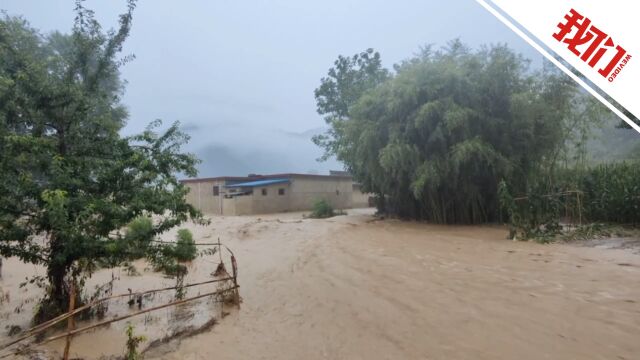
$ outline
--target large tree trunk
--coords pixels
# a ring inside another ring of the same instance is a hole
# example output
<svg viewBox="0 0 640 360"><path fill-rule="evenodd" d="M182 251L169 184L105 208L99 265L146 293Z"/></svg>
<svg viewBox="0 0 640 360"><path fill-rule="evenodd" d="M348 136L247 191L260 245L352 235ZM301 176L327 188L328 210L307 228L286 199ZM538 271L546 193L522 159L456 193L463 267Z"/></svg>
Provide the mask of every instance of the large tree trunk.
<svg viewBox="0 0 640 360"><path fill-rule="evenodd" d="M68 270L67 266L56 264L50 264L47 270L47 276L49 284L48 291L41 303L34 317L34 323L38 324L51 319L67 311L69 300L69 290L66 277Z"/></svg>
<svg viewBox="0 0 640 360"><path fill-rule="evenodd" d="M52 233L50 243L51 254L47 269L48 291L41 303L39 308L34 317L34 323L40 323L46 321L59 315L67 311L69 299L69 291L66 276L70 268L70 262L60 261L57 255L63 252L63 243Z"/></svg>
<svg viewBox="0 0 640 360"><path fill-rule="evenodd" d="M66 281L67 267L63 265L55 265L49 267L48 272L48 277L50 285L50 291L49 295L51 300L56 303L60 305L60 309L64 310L69 299L68 283L67 285Z"/></svg>

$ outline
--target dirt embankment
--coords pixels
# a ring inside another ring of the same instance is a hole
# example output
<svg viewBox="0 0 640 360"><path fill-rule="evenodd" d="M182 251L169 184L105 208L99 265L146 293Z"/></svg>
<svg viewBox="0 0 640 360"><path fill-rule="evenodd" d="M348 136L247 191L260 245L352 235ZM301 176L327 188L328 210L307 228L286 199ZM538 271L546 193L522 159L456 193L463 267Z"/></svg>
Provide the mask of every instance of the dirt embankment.
<svg viewBox="0 0 640 360"><path fill-rule="evenodd" d="M239 263L239 281L244 301L239 311L233 311L208 332L157 347L147 353L147 358L184 359L561 359L637 359L640 349L640 256L628 251L507 241L505 229L498 227L450 227L392 221L374 221L366 211L352 211L350 215L323 220L301 219L300 214L275 215L255 217L217 217L209 227L192 227L196 239L220 236L236 253ZM78 356L96 357L95 340L110 342L108 329L102 329L73 341ZM189 276L206 277L208 266L202 258L192 265L198 269ZM206 318L204 309L193 316ZM144 275L131 281L141 281L149 275ZM140 288L147 288L143 283L133 283Z"/></svg>

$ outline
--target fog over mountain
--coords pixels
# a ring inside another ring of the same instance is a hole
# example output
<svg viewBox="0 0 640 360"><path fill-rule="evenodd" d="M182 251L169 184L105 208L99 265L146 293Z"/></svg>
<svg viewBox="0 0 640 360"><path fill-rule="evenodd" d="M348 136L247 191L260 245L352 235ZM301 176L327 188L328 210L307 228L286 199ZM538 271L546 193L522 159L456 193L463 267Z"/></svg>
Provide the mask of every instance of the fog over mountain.
<svg viewBox="0 0 640 360"><path fill-rule="evenodd" d="M200 1L144 0L138 2L134 15L132 32L124 47L124 54L135 54L136 59L122 67L122 75L128 82L123 100L130 111L130 120L122 132L127 135L139 132L150 122L159 118L169 123L179 119L193 140L186 148L201 158L200 176L241 175L248 173L326 171L343 167L335 161L319 162L315 160L323 153L310 140L312 135L322 131L326 124L317 113L313 92L339 55L351 55L371 47L380 52L385 66L389 68L418 51L425 44L443 45L456 37L473 47L489 43L506 43L529 58L541 62L539 54L474 1L443 2L439 1L405 0L391 2L374 0L279 1ZM22 15L44 33L56 30L69 32L73 23L74 0L50 0L44 1L2 0L0 7L11 15ZM85 5L95 10L97 18L105 28L113 27L126 5L125 1L106 1L86 0Z"/></svg>
<svg viewBox="0 0 640 360"><path fill-rule="evenodd" d="M300 133L283 131L271 128L266 124L262 126L240 127L223 123L220 127L215 124L197 125L193 123L187 123L182 128L193 138L187 148L191 152L195 153L203 162L199 165L199 177L226 175L241 176L251 173L261 174L290 172L327 174L329 170L342 169L342 165L334 159L320 162L314 160L322 156L322 151L310 141L313 135L324 132L324 128L311 129ZM244 142L237 139L252 139Z"/></svg>

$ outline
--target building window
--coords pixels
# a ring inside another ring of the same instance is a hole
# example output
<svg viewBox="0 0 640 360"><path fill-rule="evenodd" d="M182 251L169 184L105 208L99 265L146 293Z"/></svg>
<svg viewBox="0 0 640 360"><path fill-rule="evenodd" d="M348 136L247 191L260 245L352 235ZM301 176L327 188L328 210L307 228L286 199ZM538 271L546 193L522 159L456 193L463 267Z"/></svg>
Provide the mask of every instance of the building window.
<svg viewBox="0 0 640 360"><path fill-rule="evenodd" d="M278 191L278 195L285 195L285 189L283 188L279 188Z"/></svg>
<svg viewBox="0 0 640 360"><path fill-rule="evenodd" d="M263 188L261 191L263 196L267 196L267 188Z"/></svg>
<svg viewBox="0 0 640 360"><path fill-rule="evenodd" d="M213 196L219 196L219 186L215 185L217 186L213 186Z"/></svg>

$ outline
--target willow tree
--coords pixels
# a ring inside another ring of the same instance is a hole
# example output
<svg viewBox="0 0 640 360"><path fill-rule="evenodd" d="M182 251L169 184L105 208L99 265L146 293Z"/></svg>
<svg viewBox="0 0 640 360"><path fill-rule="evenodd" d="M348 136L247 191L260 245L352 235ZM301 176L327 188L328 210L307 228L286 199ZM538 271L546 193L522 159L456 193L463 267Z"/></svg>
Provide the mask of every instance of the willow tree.
<svg viewBox="0 0 640 360"><path fill-rule="evenodd" d="M530 175L553 162L553 157L564 144L562 128L572 112L572 101L576 96L576 88L568 78L548 68L533 72L529 70L528 61L501 44L472 51L457 40L438 52L427 47L418 55L396 66L393 76L368 88L348 109L348 113L339 120L331 122L331 130L324 136L329 139L322 143L328 155L336 155L362 184L364 189L378 194L380 210L402 217L424 219L441 223L472 223L494 221L500 217L497 190L500 179L507 179L514 189L524 189ZM324 90L321 86L316 92L316 96ZM334 67L329 73L341 70Z"/></svg>
<svg viewBox="0 0 640 360"><path fill-rule="evenodd" d="M127 258L128 240L119 230L140 215L155 215L156 220L149 235L163 232L189 219L201 220L200 214L185 201L186 190L175 177L176 172L194 176L196 160L192 155L180 153L180 146L188 139L175 124L163 133L157 134L158 122L154 122L140 135L122 137L119 133L129 115L121 102L123 84L119 75L119 67L132 57L119 57L124 42L129 34L135 2L130 0L127 12L121 15L118 29L104 32L90 11L79 0L76 4L77 15L72 33L68 35L55 33L44 37L20 18L5 16L0 24L0 255L16 256L26 262L42 265L47 269L47 292L36 319L41 320L54 316L65 309L69 297L68 279L93 269L98 265L116 265ZM135 244L145 247L150 244Z"/></svg>

